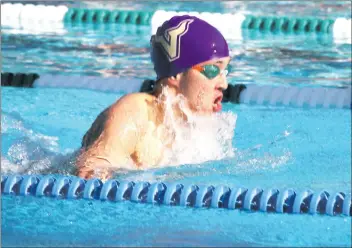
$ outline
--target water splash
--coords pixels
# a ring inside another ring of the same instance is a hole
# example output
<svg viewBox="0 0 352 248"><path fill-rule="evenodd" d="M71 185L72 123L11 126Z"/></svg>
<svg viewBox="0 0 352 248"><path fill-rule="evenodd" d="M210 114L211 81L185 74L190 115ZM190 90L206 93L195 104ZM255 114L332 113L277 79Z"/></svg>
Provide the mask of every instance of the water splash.
<svg viewBox="0 0 352 248"><path fill-rule="evenodd" d="M282 142L287 140L292 134L298 132L288 127L272 139L246 149L239 149L234 147L235 140L234 136L237 118L236 114L232 112L225 112L204 116L193 114L187 111L185 99L181 96L171 97L165 91L163 97L158 98L166 107L163 124L166 130L174 136L175 140L171 147L166 147L165 157L157 168L145 166L141 171L130 171L137 169L132 167L115 171L115 177L125 177L135 180L143 180L154 181L171 179L176 180L189 177L213 175L234 175L242 172L251 173L260 170L273 170L287 164L293 158L290 150L285 148ZM41 134L26 126L24 121L18 113L12 113L3 112L1 119L3 143L10 144L7 149L3 147L2 153L7 155L1 158L3 173L35 174L52 174L75 175L75 168L74 159L76 153L61 154L59 147L59 137ZM187 121L176 119L174 109L175 105L179 106L186 116Z"/></svg>
<svg viewBox="0 0 352 248"><path fill-rule="evenodd" d="M2 138L2 155L4 152L7 156L1 156L2 172L6 174L14 173L23 174L46 174L50 173L67 174L72 174L74 171L74 166L71 161L72 154L60 154L59 151L58 137L44 135L27 127L19 113L13 112L8 113L3 111L1 117L1 124L2 128L1 132Z"/></svg>
<svg viewBox="0 0 352 248"><path fill-rule="evenodd" d="M171 147L165 147L164 157L159 167L174 166L185 164L196 164L211 160L220 160L224 158L234 156L234 151L232 144L237 117L236 113L228 112L218 113L205 116L192 113L186 107L187 101L182 95L172 96L168 94L167 87L164 87L162 92L157 101L165 106L165 112L162 124L168 133L167 137L173 137L173 141ZM179 110L186 118L176 118L180 115Z"/></svg>
<svg viewBox="0 0 352 248"><path fill-rule="evenodd" d="M194 163L183 163L179 166L166 166L163 168L157 168L140 171L121 171L122 173L116 174L116 178L120 180L157 182L160 181L175 181L190 180L195 182L200 180L203 184L202 178L206 178L207 183L214 179L214 184L218 183L220 177L223 184L226 180L230 183L235 183L237 179L238 175L245 175L248 177L263 173L267 171L275 171L280 170L284 167L291 165L294 160L294 157L291 151L284 142L289 142L288 138L293 134L297 134L298 131L294 130L289 126L279 133L271 140L266 141L249 148L241 149L227 145L220 146L224 149L223 157L218 159L216 156L207 155L212 158L206 161L205 156L201 151L201 157L190 160ZM224 133L231 136L232 142L235 142L231 133L225 132ZM219 118L225 117L227 113L221 113ZM176 159L181 160L185 158L180 157ZM228 139L220 139L220 141L225 141ZM196 163L198 159L200 163Z"/></svg>
<svg viewBox="0 0 352 248"><path fill-rule="evenodd" d="M4 134L11 133L11 135L17 134L21 137L27 137L31 141L36 142L40 144L44 147L53 152L59 152L58 141L58 137L44 135L40 133L36 132L31 129L26 127L22 118L19 113L15 112L8 112L2 111L1 120L1 131L2 135Z"/></svg>

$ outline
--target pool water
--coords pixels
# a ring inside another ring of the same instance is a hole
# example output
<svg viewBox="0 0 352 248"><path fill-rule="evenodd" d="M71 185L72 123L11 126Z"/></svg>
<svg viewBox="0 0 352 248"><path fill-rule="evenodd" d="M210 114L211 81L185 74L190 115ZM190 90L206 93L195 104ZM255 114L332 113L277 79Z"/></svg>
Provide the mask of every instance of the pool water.
<svg viewBox="0 0 352 248"><path fill-rule="evenodd" d="M278 214L221 209L198 209L179 207L158 206L128 202L118 203L82 200L67 200L47 198L10 196L2 195L2 246L9 246L209 246L351 246L351 218L344 216ZM301 108L281 106L237 105L225 103L221 117L236 118L236 122L228 130L234 132L231 142L234 155L217 160L136 171L125 171L115 176L118 180L193 183L200 185L215 185L236 186L301 190L310 189L316 192L321 190L351 192L351 109ZM49 172L70 175L71 171L61 163L79 147L83 135L100 112L121 97L121 93L103 92L79 89L47 88L34 88L28 89L1 87L1 155L2 173L41 174ZM149 58L149 27L76 25L63 27L64 34L44 33L39 35L19 34L17 29L3 27L2 50L3 72L35 72L39 74L73 75L127 78L142 80L155 77ZM261 34L250 34L243 40L230 40L229 44L234 57L231 62L234 68L229 77L229 83L247 83L277 85L329 87L340 87L351 86L351 44L334 44L329 37L292 36L278 37ZM121 44L113 50L100 48L106 44ZM320 12L312 7L304 10L311 13ZM348 15L348 9L340 12L342 17ZM297 3L296 10L303 7Z"/></svg>
<svg viewBox="0 0 352 248"><path fill-rule="evenodd" d="M322 216L252 213L218 209L189 209L181 207L151 206L147 204L125 203L91 202L84 200L73 201L42 198L2 196L2 237L3 245L43 245L56 244L60 246L89 244L94 245L148 245L153 246L170 244L203 246L212 245L282 245L349 245L351 238L351 218ZM350 134L351 126L350 111L333 109L304 109L225 104L224 112L230 111L237 114L237 121L233 143L235 150L235 157L216 161L141 171L134 171L117 176L117 179L133 181L194 183L200 185L216 185L270 188L292 188L296 190L311 189L316 192L320 190L337 191L351 189ZM109 93L80 90L50 89L24 89L2 88L2 170L11 168L15 173L27 168L32 174L38 174L47 167L57 166L62 155L72 152L79 147L81 138L98 112L121 96ZM18 239L16 234L24 238Z"/></svg>
<svg viewBox="0 0 352 248"><path fill-rule="evenodd" d="M3 28L2 44L3 54L3 71L10 72L35 72L39 74L80 75L106 77L114 76L136 78L143 80L147 78L156 78L149 56L149 44L151 29L147 27L130 25L90 25L68 24L58 34L54 32L35 35L28 34L19 29ZM233 70L230 74L229 83L252 83L278 85L309 85L342 86L351 85L351 45L334 43L330 36L288 35L284 37L260 33L244 33L244 40L229 40L229 46L231 51ZM113 49L103 48L104 45L116 45Z"/></svg>
<svg viewBox="0 0 352 248"><path fill-rule="evenodd" d="M198 247L211 246L238 246L242 247L247 246L296 246L349 246L351 217L339 218L324 216L251 213L221 209L197 209L177 207L157 206L127 202L122 203L78 201L57 200L49 198L13 197L3 196L2 204L7 208L3 208L2 235L2 244L14 246L53 246L57 247L78 246L123 246L194 246Z"/></svg>

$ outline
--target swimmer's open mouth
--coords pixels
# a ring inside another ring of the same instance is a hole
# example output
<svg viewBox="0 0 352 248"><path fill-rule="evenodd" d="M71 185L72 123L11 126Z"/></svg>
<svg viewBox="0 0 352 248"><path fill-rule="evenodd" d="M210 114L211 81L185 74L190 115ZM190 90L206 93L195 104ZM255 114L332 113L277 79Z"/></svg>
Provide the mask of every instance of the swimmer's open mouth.
<svg viewBox="0 0 352 248"><path fill-rule="evenodd" d="M221 111L222 107L222 103L223 95L221 94L219 95L215 98L215 99L213 103L213 110L214 112L218 112Z"/></svg>

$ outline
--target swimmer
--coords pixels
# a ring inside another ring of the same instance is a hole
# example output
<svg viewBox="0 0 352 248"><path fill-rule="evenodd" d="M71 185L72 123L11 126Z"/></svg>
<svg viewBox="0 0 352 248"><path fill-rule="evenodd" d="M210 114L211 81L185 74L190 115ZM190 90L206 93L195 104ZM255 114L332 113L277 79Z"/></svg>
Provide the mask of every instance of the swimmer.
<svg viewBox="0 0 352 248"><path fill-rule="evenodd" d="M206 22L196 17L185 15L183 16L175 16L162 24L151 38L150 42L151 48L151 57L157 77L153 91L149 93L134 93L123 96L116 102L100 113L82 139L82 145L76 160L77 176L88 179L94 177L98 177L104 180L111 177L111 172L120 168L135 169L156 166L161 163L165 150L171 147L176 138L174 127L165 124L165 117L167 113L172 112L172 118L175 122L187 124L190 113L205 116L221 111L223 94L228 85L226 78L229 68L230 58L228 44L222 35L217 29ZM173 99L183 99L183 104L166 104L165 95Z"/></svg>

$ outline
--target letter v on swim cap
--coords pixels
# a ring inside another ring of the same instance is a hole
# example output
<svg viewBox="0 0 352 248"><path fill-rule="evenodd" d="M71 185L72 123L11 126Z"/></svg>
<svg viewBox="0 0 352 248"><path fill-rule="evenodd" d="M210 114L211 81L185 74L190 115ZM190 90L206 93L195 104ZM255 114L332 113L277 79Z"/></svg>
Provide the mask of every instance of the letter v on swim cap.
<svg viewBox="0 0 352 248"><path fill-rule="evenodd" d="M152 36L150 41L151 45L151 57L158 80L165 77L174 76L188 69L197 64L210 60L229 56L229 51L227 42L220 32L214 27L206 22L196 17L187 15L175 16L161 25L157 30L156 34Z"/></svg>

